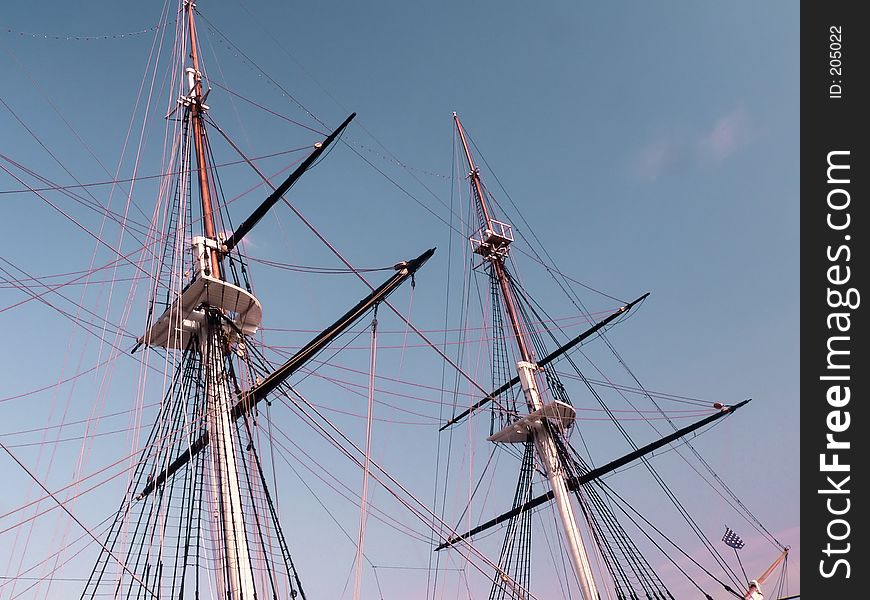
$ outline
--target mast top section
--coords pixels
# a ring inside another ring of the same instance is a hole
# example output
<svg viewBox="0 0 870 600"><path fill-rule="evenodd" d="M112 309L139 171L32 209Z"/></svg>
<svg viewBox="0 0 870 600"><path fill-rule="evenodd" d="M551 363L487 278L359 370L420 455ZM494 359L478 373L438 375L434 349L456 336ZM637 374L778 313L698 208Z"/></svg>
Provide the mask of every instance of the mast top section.
<svg viewBox="0 0 870 600"><path fill-rule="evenodd" d="M503 260L509 255L509 246L514 240L512 229L510 224L493 219L486 201L486 197L480 176L479 168L475 165L463 127L457 113L453 111L454 120L469 168L468 178L471 183L472 192L481 223L480 229L470 237L472 251L489 260Z"/></svg>
<svg viewBox="0 0 870 600"><path fill-rule="evenodd" d="M192 99L201 100L202 94L202 76L199 62L198 49L198 42L195 21L195 4L189 0L185 2L185 10L187 13L187 24L190 47L189 57L191 61L191 65L185 69L188 81L188 94Z"/></svg>
<svg viewBox="0 0 870 600"><path fill-rule="evenodd" d="M202 92L202 79L197 50L197 39L194 15L194 3L187 1L185 7L190 44L190 55L192 66L185 69L188 83L188 95L181 103L187 108L186 116L191 127L197 166L196 170L202 211L203 236L212 241L217 240L215 221L215 211L212 198L212 183L207 153L208 142L203 113L206 109ZM210 276L219 279L223 279L219 253L211 253Z"/></svg>

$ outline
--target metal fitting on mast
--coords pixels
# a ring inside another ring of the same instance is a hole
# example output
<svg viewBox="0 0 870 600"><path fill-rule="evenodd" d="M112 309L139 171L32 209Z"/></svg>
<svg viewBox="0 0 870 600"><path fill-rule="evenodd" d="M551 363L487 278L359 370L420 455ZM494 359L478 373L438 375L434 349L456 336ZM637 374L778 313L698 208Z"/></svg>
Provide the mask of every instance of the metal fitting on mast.
<svg viewBox="0 0 870 600"><path fill-rule="evenodd" d="M196 104L201 112L209 111L209 107L204 103L210 89L200 98L197 94L197 89L201 89L201 84L202 78L201 73L192 67L189 67L184 70L187 77L188 89L187 94L180 96L177 102L182 105L188 107Z"/></svg>

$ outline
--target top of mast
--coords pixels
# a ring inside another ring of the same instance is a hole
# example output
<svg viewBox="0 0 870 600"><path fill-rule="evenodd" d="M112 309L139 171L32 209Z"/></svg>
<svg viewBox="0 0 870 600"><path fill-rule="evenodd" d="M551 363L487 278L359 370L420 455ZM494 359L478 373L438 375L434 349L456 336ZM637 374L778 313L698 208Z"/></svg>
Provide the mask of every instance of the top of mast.
<svg viewBox="0 0 870 600"><path fill-rule="evenodd" d="M523 361L534 362L530 346L525 333L526 328L518 309L516 299L504 264L509 252L509 246L514 240L511 225L492 218L487 204L479 170L474 163L468 143L466 135L456 112L453 112L454 120L467 161L473 194L481 225L480 230L470 238L473 252L480 255L492 264L493 274L498 281L506 311Z"/></svg>
<svg viewBox="0 0 870 600"><path fill-rule="evenodd" d="M479 174L479 170L476 166L471 155L466 136L460 120L457 113L453 112L453 117L463 148L469 168L469 172L468 176L471 180L477 205L480 212L481 221L481 226L488 230L492 230L492 222L486 202L481 183Z"/></svg>
<svg viewBox="0 0 870 600"><path fill-rule="evenodd" d="M493 219L486 201L486 197L480 177L480 172L473 159L465 132L456 111L453 116L469 169L468 177L471 181L472 193L475 199L475 204L480 222L480 230L471 238L472 250L489 260L497 259L503 262L509 252L509 246L513 241L512 228L510 224Z"/></svg>
<svg viewBox="0 0 870 600"><path fill-rule="evenodd" d="M188 94L180 100L187 108L192 129L197 165L197 173L202 211L203 233L208 240L217 241L211 190L210 169L208 163L206 150L208 143L203 116L208 107L204 105L202 90L202 77L198 59L194 4L193 0L186 0L184 6L190 40L190 55L192 66L186 70L188 85ZM218 279L222 279L219 253L213 252L210 258L211 275Z"/></svg>

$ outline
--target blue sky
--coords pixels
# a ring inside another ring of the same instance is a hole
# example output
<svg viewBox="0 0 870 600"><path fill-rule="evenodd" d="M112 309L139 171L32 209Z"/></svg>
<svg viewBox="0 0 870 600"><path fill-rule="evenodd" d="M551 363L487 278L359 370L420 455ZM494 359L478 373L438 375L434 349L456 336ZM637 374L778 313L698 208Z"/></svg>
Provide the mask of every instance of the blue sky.
<svg viewBox="0 0 870 600"><path fill-rule="evenodd" d="M352 110L360 114L341 145L293 190L293 202L358 267L386 266L437 244L439 251L418 279L412 298L407 290L395 298L423 330L444 329L444 305L459 309L464 241L444 225L467 213L467 189L451 184L454 151L451 115L456 109L489 167L483 175L518 232L537 236L566 275L624 301L652 291L649 301L609 338L648 389L730 403L752 396L753 403L696 443L717 471L778 539L793 546L790 591L799 592L798 422L799 144L798 5L789 2L445 3L233 3L199 1L204 62L212 84L211 115L249 155L264 155L310 144L312 133L252 108L242 95L308 126L324 130L306 111L334 127ZM172 99L164 78L170 62L164 44L146 126L141 126L148 86L133 112L141 82L150 80L160 3L48 2L37 12L20 4L3 8L1 24L0 153L61 184L103 181L159 172L164 120ZM58 194L45 193L70 219L32 193L2 194L6 226L0 256L34 276L75 271L110 261L112 253L71 221L98 231L100 216ZM109 349L46 306L33 301L0 313L6 343L0 349L3 398L53 383L108 356ZM0 402L1 433L97 414L125 409L135 397L136 364L122 357L115 368L44 393ZM254 264L251 268L269 328L315 329L366 292L351 278L285 273ZM248 252L281 262L334 267L339 263L283 208L251 234ZM384 460L430 497L435 431L384 423L378 439ZM137 333L144 322L145 286L122 285L75 288L67 296ZM726 523L747 538L744 566L760 573L774 551L720 506L713 492L686 485L701 521L715 541ZM339 597L354 554L351 544L335 529L323 534L338 550L330 566L301 552L303 575L324 583L323 597ZM81 441L55 444L57 466L48 468L49 450L23 446L16 451L53 488L69 483ZM383 349L382 374L440 385L430 352ZM577 311L537 266L516 250L517 271L554 317L576 316ZM22 492L0 499L0 514L19 506L36 493L12 460L0 458L0 472ZM117 489L106 489L75 505L89 523L96 523L117 503ZM365 401L327 384L308 381L309 394L360 413ZM42 558L59 527L76 527L55 515L51 524L34 530L25 562ZM385 571L398 564L387 532L371 527L371 559ZM151 180L134 185L130 215L147 222L158 190ZM95 202L123 211L129 186L90 188ZM93 441L85 473L105 465L102 452L117 453L131 440ZM102 233L109 245L131 253L138 243L109 222ZM231 198L255 182L237 165L223 175ZM601 461L622 451L590 421L587 435L604 440L594 452ZM591 311L613 310L616 301L581 288L579 293ZM402 323L384 317L384 345L405 345ZM591 346L588 355L615 377L626 377L608 353ZM354 533L357 510L338 501L328 505ZM256 204L259 192L242 196L232 207L236 223ZM307 335L270 330L270 344L293 346ZM646 502L646 487L622 476L614 485ZM0 310L27 298L14 288L1 288ZM409 546L405 566L424 566L429 551ZM355 482L359 472L332 456L330 469ZM308 497L286 517L322 509ZM21 189L22 184L0 171L0 191ZM270 175L286 166L286 156L260 163ZM368 353L360 349L343 365L364 366ZM594 406L579 386L571 394L578 406ZM0 553L0 574L15 573L16 565ZM408 449L419 446L422 463L407 463ZM414 576L402 572L399 586L419 586ZM358 440L360 419L343 421ZM499 509L494 500L479 509L482 517ZM682 466L662 464L679 481ZM285 498L299 490L298 482L280 491ZM639 440L652 439L653 431L637 429ZM5 159L3 165L38 187ZM51 303L69 310L70 301L56 298ZM487 453L482 428L476 442ZM294 97L290 100L260 69ZM432 418L437 409L416 407ZM109 419L99 427L118 429Z"/></svg>

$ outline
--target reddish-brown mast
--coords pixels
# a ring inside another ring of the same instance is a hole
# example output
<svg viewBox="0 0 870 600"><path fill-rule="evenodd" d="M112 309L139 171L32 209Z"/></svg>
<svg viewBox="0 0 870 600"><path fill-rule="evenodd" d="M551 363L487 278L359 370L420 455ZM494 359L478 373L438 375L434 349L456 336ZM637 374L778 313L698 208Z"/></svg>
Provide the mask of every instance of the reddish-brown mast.
<svg viewBox="0 0 870 600"><path fill-rule="evenodd" d="M566 476L553 435L549 428L529 424L529 419L535 423L540 423L551 415L561 414L558 420L563 423L574 420L574 409L559 402L543 403L535 373L540 370L533 357L525 334L526 328L517 306L518 302L504 263L513 240L510 225L491 219L478 169L474 164L463 128L456 112L454 119L468 164L473 193L481 221L481 231L471 238L474 251L490 263L493 275L498 281L502 299L517 342L520 359L517 364L518 376L530 414L490 437L489 440L516 443L530 440L534 442L536 453L543 466L552 491L565 536L565 542L584 600L597 600L599 595L589 559L579 528ZM524 430L526 435L514 436Z"/></svg>
<svg viewBox="0 0 870 600"><path fill-rule="evenodd" d="M520 355L523 361L533 362L533 358L528 346L523 330L522 322L516 306L516 302L504 266L504 255L493 250L491 263L500 286L505 307L517 342ZM473 187L475 197L482 216L483 237L482 241L485 241L495 233L493 221L488 210L478 169L474 164L463 128L457 114L454 112L454 119L470 170L469 174Z"/></svg>
<svg viewBox="0 0 870 600"><path fill-rule="evenodd" d="M454 112L454 120L470 170L469 177L471 177L472 181L482 214L484 222L480 224L487 230L492 230L492 224L483 193L478 171L474 164L467 141L465 133L457 114Z"/></svg>
<svg viewBox="0 0 870 600"><path fill-rule="evenodd" d="M192 1L187 1L186 5L187 17L191 48L192 69L188 69L190 88L188 98L190 102L190 117L193 129L193 135L197 164L197 170L201 200L204 236L211 240L216 240L215 226L210 189L209 169L205 150L206 146L206 131L202 121L205 108L203 102L202 87L197 50L197 42ZM221 277L220 260L217 252L211 252L211 276L220 279Z"/></svg>

